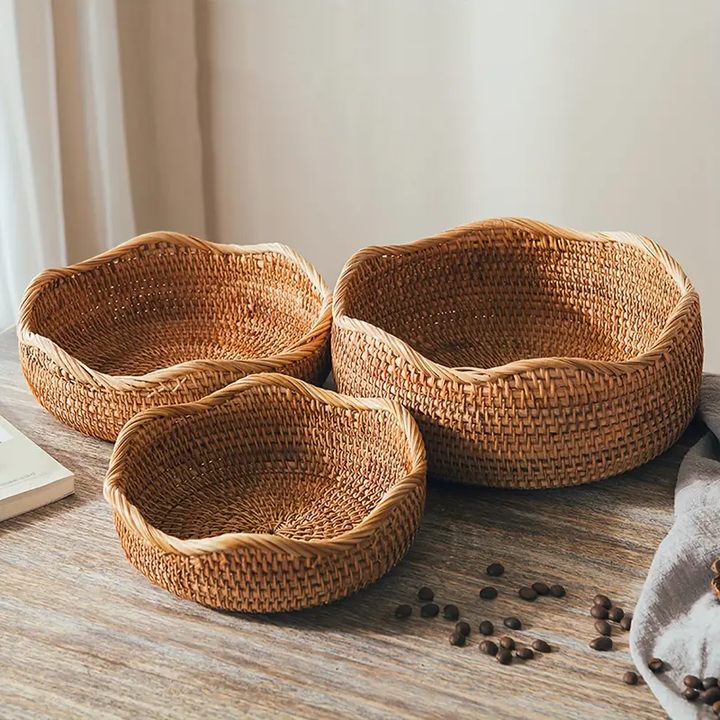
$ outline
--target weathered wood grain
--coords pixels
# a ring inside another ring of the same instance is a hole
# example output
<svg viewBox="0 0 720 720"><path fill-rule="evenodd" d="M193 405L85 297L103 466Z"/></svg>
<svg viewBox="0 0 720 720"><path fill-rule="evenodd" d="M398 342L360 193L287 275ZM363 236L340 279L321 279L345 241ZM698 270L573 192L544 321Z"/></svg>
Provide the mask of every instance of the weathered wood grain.
<svg viewBox="0 0 720 720"><path fill-rule="evenodd" d="M233 717L500 718L655 718L663 715L647 687L622 685L621 674L631 667L625 633L616 636L616 651L599 655L586 646L595 635L587 610L594 593L604 591L625 608L633 608L654 552L672 521L672 491L680 459L700 430L693 427L670 453L633 473L591 486L549 491L513 492L431 484L425 517L417 541L404 562L386 578L357 595L327 607L288 615L250 617L213 611L179 599L149 584L123 557L100 487L112 445L82 436L60 424L39 407L27 388L18 365L14 333L0 335L0 413L77 474L75 497L0 524L0 718L229 718ZM452 648L447 641L452 622L419 619L414 593L423 583L434 587L439 603L455 602L476 631L479 621L515 614L525 622L523 632L506 633L526 642L540 636L552 644L553 654L504 668L478 651L475 631L467 648ZM538 580L564 583L568 597L527 603L516 597L517 587ZM493 603L478 600L486 565L495 559L506 564L506 576L491 582L501 590ZM412 601L416 614L406 622L393 619L395 605Z"/></svg>

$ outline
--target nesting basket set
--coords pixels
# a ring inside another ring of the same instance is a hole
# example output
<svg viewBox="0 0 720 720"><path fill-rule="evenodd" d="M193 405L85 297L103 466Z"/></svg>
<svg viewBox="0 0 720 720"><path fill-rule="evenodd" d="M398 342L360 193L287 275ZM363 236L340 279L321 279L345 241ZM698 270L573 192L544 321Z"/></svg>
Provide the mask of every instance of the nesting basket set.
<svg viewBox="0 0 720 720"><path fill-rule="evenodd" d="M40 274L27 289L17 324L22 367L34 395L53 415L83 433L116 441L104 487L127 558L153 582L179 596L219 608L257 612L293 610L333 601L372 583L399 561L411 544L422 517L427 472L441 479L495 487L542 488L581 484L626 471L662 453L681 435L698 404L703 356L699 297L676 261L647 238L623 233L581 233L528 220L497 219L470 224L412 244L362 249L346 263L333 295L313 267L288 247L220 245L174 233L145 234L89 261ZM329 373L332 344L332 367L339 394L317 387Z"/></svg>

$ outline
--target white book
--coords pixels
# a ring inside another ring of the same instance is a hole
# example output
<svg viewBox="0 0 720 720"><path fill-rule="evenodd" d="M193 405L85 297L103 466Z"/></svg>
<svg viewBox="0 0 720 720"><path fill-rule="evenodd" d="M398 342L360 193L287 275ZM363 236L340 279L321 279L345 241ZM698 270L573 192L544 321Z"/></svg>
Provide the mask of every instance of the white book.
<svg viewBox="0 0 720 720"><path fill-rule="evenodd" d="M13 517L51 503L68 496L74 492L74 479L73 474L50 456L0 415L0 521Z"/></svg>

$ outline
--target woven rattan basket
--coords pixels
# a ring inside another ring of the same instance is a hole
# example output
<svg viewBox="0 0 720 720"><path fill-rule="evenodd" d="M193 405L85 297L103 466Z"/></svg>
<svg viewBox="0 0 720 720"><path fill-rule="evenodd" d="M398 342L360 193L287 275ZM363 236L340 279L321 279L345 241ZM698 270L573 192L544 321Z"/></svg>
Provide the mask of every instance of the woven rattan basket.
<svg viewBox="0 0 720 720"><path fill-rule="evenodd" d="M114 441L125 422L142 409L196 400L254 371L278 371L312 381L322 381L328 372L332 295L314 268L288 247L275 244L242 247L216 244L183 235L162 232L141 236L90 260L66 268L44 271L28 287L21 307L18 331L22 369L32 390L42 405L61 420L84 433Z"/></svg>
<svg viewBox="0 0 720 720"><path fill-rule="evenodd" d="M294 610L326 603L347 595L378 579L404 556L416 532L424 507L426 472L425 451L417 425L408 410L388 400L355 400L279 374L258 374L244 378L196 403L149 410L133 418L123 429L116 444L105 483L105 496L113 507L116 528L127 557L150 580L176 595L218 608L256 612Z"/></svg>
<svg viewBox="0 0 720 720"><path fill-rule="evenodd" d="M711 588L716 595L720 598L720 558L713 563L712 569L715 575L711 583Z"/></svg>
<svg viewBox="0 0 720 720"><path fill-rule="evenodd" d="M582 484L626 471L665 451L680 435L692 416L698 400L703 356L700 308L697 294L677 263L661 248L646 238L624 233L582 233L527 220L494 219L461 227L409 245L365 248L348 261L337 284L334 303L333 368L339 391L350 395L389 397L412 409L426 442L429 475L467 483L509 487L536 488Z"/></svg>

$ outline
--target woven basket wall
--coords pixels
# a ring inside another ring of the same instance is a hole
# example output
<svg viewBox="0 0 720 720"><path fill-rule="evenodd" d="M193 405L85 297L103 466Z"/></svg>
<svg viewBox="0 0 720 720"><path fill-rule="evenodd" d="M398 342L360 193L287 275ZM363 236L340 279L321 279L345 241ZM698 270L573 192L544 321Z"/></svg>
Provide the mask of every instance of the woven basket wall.
<svg viewBox="0 0 720 720"><path fill-rule="evenodd" d="M720 598L720 559L715 561L712 567L712 571L716 574L711 583L711 588L716 595Z"/></svg>
<svg viewBox="0 0 720 720"><path fill-rule="evenodd" d="M119 434L103 490L114 511L116 528L127 557L150 580L178 596L218 608L256 612L293 610L327 603L351 593L378 579L404 556L416 532L424 507L426 467L422 438L410 412L388 400L353 400L279 374L254 374L196 403L146 411L132 419Z"/></svg>
<svg viewBox="0 0 720 720"><path fill-rule="evenodd" d="M42 273L28 286L20 311L18 334L23 372L40 403L63 422L87 434L113 441L126 421L142 409L196 400L251 372L278 371L312 381L323 381L328 371L332 294L313 267L289 248L279 245L236 246L216 244L183 235L162 232L141 236L84 263Z"/></svg>
<svg viewBox="0 0 720 720"><path fill-rule="evenodd" d="M412 409L425 439L430 475L467 483L504 487L535 488L581 484L627 471L664 451L682 434L698 403L703 354L700 308L697 294L677 263L661 248L646 238L624 233L582 233L527 220L497 219L467 225L408 245L366 248L349 259L337 284L333 312L333 369L339 391L350 395L389 397Z"/></svg>

